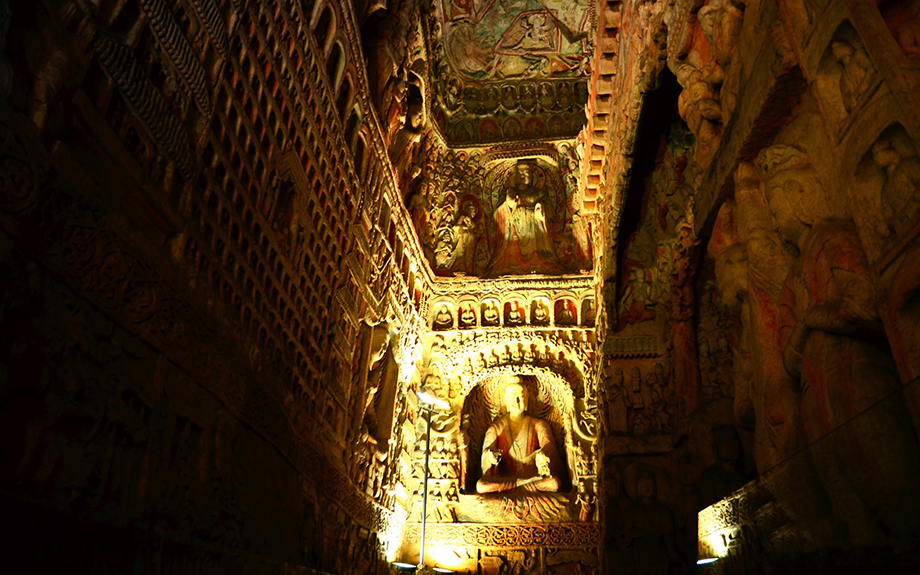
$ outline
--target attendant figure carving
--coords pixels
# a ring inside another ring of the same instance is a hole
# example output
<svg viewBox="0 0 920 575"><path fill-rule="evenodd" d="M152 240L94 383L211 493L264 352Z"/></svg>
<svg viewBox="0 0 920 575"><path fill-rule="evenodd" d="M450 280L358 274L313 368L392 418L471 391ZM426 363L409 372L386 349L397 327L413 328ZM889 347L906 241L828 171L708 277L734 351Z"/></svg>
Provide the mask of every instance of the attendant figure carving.
<svg viewBox="0 0 920 575"><path fill-rule="evenodd" d="M655 317L654 307L657 303L652 297L652 285L649 280L650 272L645 266L629 262L629 277L624 287L619 303L619 315L617 323L617 329L621 329L627 325L643 323Z"/></svg>
<svg viewBox="0 0 920 575"><path fill-rule="evenodd" d="M558 491L560 487L560 460L550 426L547 422L526 414L527 404L525 392L518 376L512 376L504 391L504 406L507 413L489 426L484 439L482 453L482 476L476 485L478 493L509 492L520 488L526 491Z"/></svg>
<svg viewBox="0 0 920 575"><path fill-rule="evenodd" d="M424 112L422 103L418 101L408 103L405 118L401 115L393 121L403 122L400 128L396 130L390 142L389 151L389 156L399 177L400 190L405 193L411 188L410 184L421 172L421 163L418 159L420 143L424 134Z"/></svg>
<svg viewBox="0 0 920 575"><path fill-rule="evenodd" d="M865 50L857 39L841 38L832 42L831 50L840 67L841 73L839 84L840 93L844 107L848 113L855 109L860 98L868 88L874 74L874 68Z"/></svg>
<svg viewBox="0 0 920 575"><path fill-rule="evenodd" d="M884 182L881 189L881 200L884 218L893 232L901 232L915 220L920 202L920 194L916 194L920 188L920 157L913 155L905 157L898 150L890 138L881 138L872 146L871 151L875 165L884 172Z"/></svg>
<svg viewBox="0 0 920 575"><path fill-rule="evenodd" d="M642 380L640 368L638 366L634 366L631 373L631 378L630 387L631 391L629 404L634 409L643 409L646 403L642 393Z"/></svg>
<svg viewBox="0 0 920 575"><path fill-rule="evenodd" d="M677 551L674 520L671 510L657 499L657 483L654 471L650 469L640 469L637 473L635 488L636 496L624 510L621 528L618 536L621 553L621 572L633 574L658 574L673 573L682 561Z"/></svg>
<svg viewBox="0 0 920 575"><path fill-rule="evenodd" d="M608 422L610 433L622 435L626 434L628 428L627 413L627 391L625 385L625 376L622 368L615 368L607 392Z"/></svg>
<svg viewBox="0 0 920 575"><path fill-rule="evenodd" d="M482 231L477 218L477 208L473 202L467 202L462 209L462 213L459 217L454 227L454 234L458 240L453 256L452 270L466 274L472 274L477 263L477 244Z"/></svg>
<svg viewBox="0 0 920 575"><path fill-rule="evenodd" d="M850 526L851 536L860 543L885 541L883 533L915 533L917 506L910 504L919 490L914 479L920 472L920 454L907 409L897 394L901 386L893 359L889 354L878 312L876 286L852 221L829 199L806 154L791 146L773 146L762 153L760 160L765 176L765 196L782 237L797 249L798 254L786 280L781 299L781 332L784 337L784 364L801 389L801 404L806 433L815 455L817 467L836 511ZM818 441L832 431L844 434L839 442ZM840 489L843 484L858 486Z"/></svg>
<svg viewBox="0 0 920 575"><path fill-rule="evenodd" d="M880 12L894 38L905 55L912 59L920 59L920 0L876 0Z"/></svg>

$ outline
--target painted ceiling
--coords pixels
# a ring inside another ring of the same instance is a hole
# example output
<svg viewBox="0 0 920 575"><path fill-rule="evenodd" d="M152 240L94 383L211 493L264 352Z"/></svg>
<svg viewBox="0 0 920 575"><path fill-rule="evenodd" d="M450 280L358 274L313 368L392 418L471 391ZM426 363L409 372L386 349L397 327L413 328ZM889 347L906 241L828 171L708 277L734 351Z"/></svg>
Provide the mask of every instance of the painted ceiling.
<svg viewBox="0 0 920 575"><path fill-rule="evenodd" d="M586 123L583 108L588 96L589 65L596 19L594 3L582 0L434 0L428 27L431 59L432 117L443 138L451 147L470 147L492 143L573 138Z"/></svg>

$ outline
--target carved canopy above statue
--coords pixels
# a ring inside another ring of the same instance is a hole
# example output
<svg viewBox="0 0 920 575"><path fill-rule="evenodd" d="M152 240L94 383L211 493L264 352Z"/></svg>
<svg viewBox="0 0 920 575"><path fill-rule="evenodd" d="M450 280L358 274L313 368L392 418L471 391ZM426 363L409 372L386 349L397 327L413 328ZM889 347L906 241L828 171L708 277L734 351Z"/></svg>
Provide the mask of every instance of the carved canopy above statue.
<svg viewBox="0 0 920 575"><path fill-rule="evenodd" d="M586 121L582 110L588 96L589 58L593 51L595 4L582 0L432 0L434 5L428 24L433 93L432 116L447 142L453 146L471 146L485 143L531 139L570 138L577 134Z"/></svg>

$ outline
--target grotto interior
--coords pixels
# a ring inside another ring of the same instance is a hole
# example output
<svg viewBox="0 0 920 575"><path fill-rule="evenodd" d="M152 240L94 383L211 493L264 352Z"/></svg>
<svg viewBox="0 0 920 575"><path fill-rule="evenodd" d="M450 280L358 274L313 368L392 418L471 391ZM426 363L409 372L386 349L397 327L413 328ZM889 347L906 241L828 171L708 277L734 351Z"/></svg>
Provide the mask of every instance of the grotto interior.
<svg viewBox="0 0 920 575"><path fill-rule="evenodd" d="M474 575L601 574L917 573L920 546L920 0L0 0L0 499L10 573L125 573L396 574L402 564Z"/></svg>

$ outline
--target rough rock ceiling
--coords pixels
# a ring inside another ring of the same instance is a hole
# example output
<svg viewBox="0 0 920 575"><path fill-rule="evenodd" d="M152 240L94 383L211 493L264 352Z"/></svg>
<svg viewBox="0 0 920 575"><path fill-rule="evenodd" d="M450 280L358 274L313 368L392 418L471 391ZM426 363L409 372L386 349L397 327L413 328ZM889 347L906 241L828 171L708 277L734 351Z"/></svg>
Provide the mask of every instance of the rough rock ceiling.
<svg viewBox="0 0 920 575"><path fill-rule="evenodd" d="M578 134L585 122L583 108L588 96L589 63L593 50L595 22L595 3L588 0L434 0L428 23L432 96L431 111L434 124L451 147L464 147L503 142L571 138Z"/></svg>

